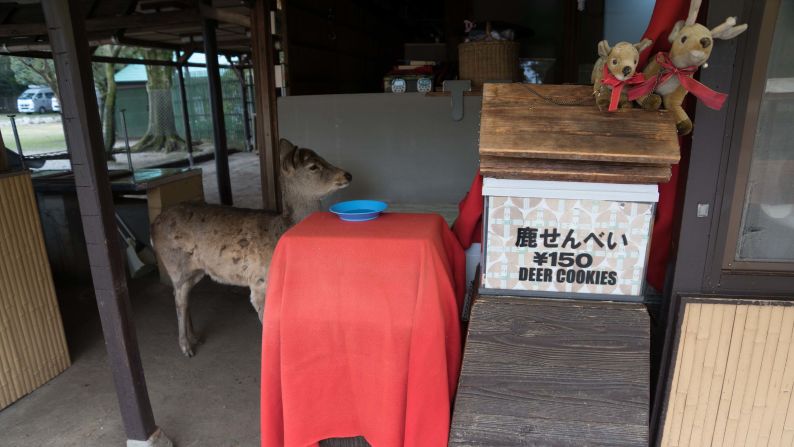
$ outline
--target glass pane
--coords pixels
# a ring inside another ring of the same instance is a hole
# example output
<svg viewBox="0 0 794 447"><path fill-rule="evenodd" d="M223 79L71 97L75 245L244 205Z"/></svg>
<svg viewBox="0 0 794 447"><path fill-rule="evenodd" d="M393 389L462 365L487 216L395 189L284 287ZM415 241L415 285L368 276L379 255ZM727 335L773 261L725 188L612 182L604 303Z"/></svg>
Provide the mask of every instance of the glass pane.
<svg viewBox="0 0 794 447"><path fill-rule="evenodd" d="M794 262L794 0L782 0L775 28L767 74L766 88L762 100L755 138L750 173L736 255L737 260L750 261Z"/></svg>

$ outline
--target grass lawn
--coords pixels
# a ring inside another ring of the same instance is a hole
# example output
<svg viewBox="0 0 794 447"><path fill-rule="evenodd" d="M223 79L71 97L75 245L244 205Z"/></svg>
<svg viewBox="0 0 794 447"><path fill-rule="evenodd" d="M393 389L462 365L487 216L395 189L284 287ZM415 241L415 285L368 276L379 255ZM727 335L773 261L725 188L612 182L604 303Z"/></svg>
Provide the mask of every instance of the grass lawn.
<svg viewBox="0 0 794 447"><path fill-rule="evenodd" d="M26 117L33 119L41 117L50 117L57 114L31 115L18 114L16 118L17 120L17 127L23 151L27 155L36 153L64 151L66 150L65 138L62 123L58 121L35 124L24 123ZM16 146L9 118L4 115L0 115L0 130L5 146L10 149L16 151Z"/></svg>

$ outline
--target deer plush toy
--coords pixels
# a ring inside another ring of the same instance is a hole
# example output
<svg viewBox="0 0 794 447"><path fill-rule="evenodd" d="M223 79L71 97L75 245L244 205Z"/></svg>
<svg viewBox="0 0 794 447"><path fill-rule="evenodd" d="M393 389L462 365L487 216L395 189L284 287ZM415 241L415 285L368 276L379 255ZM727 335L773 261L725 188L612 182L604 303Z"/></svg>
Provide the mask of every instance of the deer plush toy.
<svg viewBox="0 0 794 447"><path fill-rule="evenodd" d="M620 108L633 107L627 96L628 89L623 87L641 83L645 77L640 73L635 73L639 57L639 53L651 45L653 40L645 39L639 43L633 44L626 42L619 42L610 48L608 41L604 40L598 43L598 51L599 57L594 66L591 76L597 106L601 110L607 108L610 112Z"/></svg>
<svg viewBox="0 0 794 447"><path fill-rule="evenodd" d="M681 106L687 93L692 93L708 107L719 111L728 95L716 92L693 79L693 75L709 59L715 39L727 40L736 37L747 29L747 24L736 25L736 17L729 17L721 24L710 30L696 21L701 0L692 0L686 21L677 21L669 35L669 40L672 45L670 51L657 53L653 59L649 61L643 72L646 79L644 83L630 90L628 99L635 100L645 109L656 110L662 105L674 114L679 135L686 135L692 131L692 122Z"/></svg>

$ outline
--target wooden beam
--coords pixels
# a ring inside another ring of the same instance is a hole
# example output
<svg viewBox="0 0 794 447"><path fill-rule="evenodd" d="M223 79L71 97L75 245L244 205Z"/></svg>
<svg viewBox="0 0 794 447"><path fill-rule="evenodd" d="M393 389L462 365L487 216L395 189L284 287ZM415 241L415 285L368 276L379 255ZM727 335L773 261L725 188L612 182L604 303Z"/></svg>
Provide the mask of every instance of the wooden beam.
<svg viewBox="0 0 794 447"><path fill-rule="evenodd" d="M217 41L215 32L217 21L210 19L203 19L203 29L204 45L207 67L207 76L209 85L210 103L213 125L214 148L218 188L221 204L226 205L233 205L233 200L230 179L225 121L223 110L221 82L218 61Z"/></svg>
<svg viewBox="0 0 794 447"><path fill-rule="evenodd" d="M201 22L201 15L195 10L183 10L144 14L135 14L120 16L92 18L85 20L85 28L87 32L114 32L121 29L138 31L148 29L154 30L186 25L199 26ZM45 24L35 23L33 24L10 24L0 25L0 38L46 35L48 30Z"/></svg>
<svg viewBox="0 0 794 447"><path fill-rule="evenodd" d="M0 172L4 171L4 170L8 169L8 162L6 150L6 148L1 132L0 135Z"/></svg>
<svg viewBox="0 0 794 447"><path fill-rule="evenodd" d="M86 20L86 28L89 32L104 31L115 31L122 28L128 31L147 29L168 29L168 28L187 24L197 26L200 24L201 16L194 10L183 10L144 14L134 14L123 16L105 17L90 19Z"/></svg>
<svg viewBox="0 0 794 447"><path fill-rule="evenodd" d="M225 10L227 9L212 7L205 4L200 4L200 14L205 18L212 19L218 22L231 24L241 26L247 28L251 28L251 21L250 17L244 15L236 12Z"/></svg>
<svg viewBox="0 0 794 447"><path fill-rule="evenodd" d="M126 280L125 267L114 216L114 210L103 145L99 113L95 98L93 78L83 17L82 3L65 0L49 0L42 3L50 41L52 45L59 87L66 141L69 148L94 288L100 315L104 337L126 434L129 440L146 441L161 433L155 424L149 399L133 321Z"/></svg>
<svg viewBox="0 0 794 447"><path fill-rule="evenodd" d="M16 8L16 3L2 3L0 6L0 23L3 23L11 14Z"/></svg>
<svg viewBox="0 0 794 447"><path fill-rule="evenodd" d="M270 31L270 0L255 0L252 10L252 39L251 43L255 92L255 128L256 145L259 151L263 202L264 209L274 211L281 211L281 195L279 179L278 132L277 109L274 74L272 37Z"/></svg>

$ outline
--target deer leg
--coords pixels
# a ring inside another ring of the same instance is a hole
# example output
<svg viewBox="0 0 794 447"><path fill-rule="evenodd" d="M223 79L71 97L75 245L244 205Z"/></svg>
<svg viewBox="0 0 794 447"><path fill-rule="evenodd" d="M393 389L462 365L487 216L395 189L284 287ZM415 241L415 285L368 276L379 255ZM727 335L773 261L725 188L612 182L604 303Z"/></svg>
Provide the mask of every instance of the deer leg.
<svg viewBox="0 0 794 447"><path fill-rule="evenodd" d="M664 104L665 108L674 114L676 125L679 135L685 135L691 132L693 127L690 119L682 107L683 101L688 91L680 87L670 94L663 97Z"/></svg>
<svg viewBox="0 0 794 447"><path fill-rule="evenodd" d="M662 103L662 99L657 93L652 93L641 97L636 100L641 107L646 110L658 110Z"/></svg>
<svg viewBox="0 0 794 447"><path fill-rule="evenodd" d="M596 104L599 110L604 110L608 108L611 98L611 91L605 86L602 84L596 93Z"/></svg>
<svg viewBox="0 0 794 447"><path fill-rule="evenodd" d="M203 273L193 273L192 275L176 284L174 290L178 324L179 344L181 351L188 357L194 356L193 345L195 336L192 333L192 323L190 319L189 308L189 293L193 286L203 277Z"/></svg>
<svg viewBox="0 0 794 447"><path fill-rule="evenodd" d="M264 321L263 320L264 306L265 302L266 288L266 284L262 284L258 285L252 286L250 288L251 293L250 298L251 303L258 315L260 322Z"/></svg>
<svg viewBox="0 0 794 447"><path fill-rule="evenodd" d="M189 308L189 301L186 301L187 306L186 311L186 317L187 321L186 325L187 333L187 339L191 346L196 345L200 340L195 334L194 328L192 320L192 315ZM190 291L204 276L204 274L197 274L190 279L189 283Z"/></svg>

